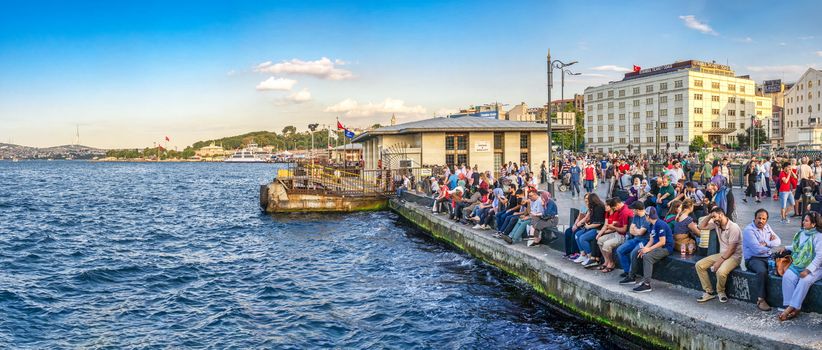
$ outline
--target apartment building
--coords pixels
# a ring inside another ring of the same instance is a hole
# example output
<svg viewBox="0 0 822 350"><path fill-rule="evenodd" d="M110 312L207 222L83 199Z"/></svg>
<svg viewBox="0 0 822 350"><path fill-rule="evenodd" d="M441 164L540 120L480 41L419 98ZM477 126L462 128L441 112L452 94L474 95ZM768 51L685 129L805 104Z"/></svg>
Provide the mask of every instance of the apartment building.
<svg viewBox="0 0 822 350"><path fill-rule="evenodd" d="M822 148L822 71L810 67L795 84L784 93L784 102L785 106L783 111L785 128L785 137L784 146L789 147L818 149Z"/></svg>

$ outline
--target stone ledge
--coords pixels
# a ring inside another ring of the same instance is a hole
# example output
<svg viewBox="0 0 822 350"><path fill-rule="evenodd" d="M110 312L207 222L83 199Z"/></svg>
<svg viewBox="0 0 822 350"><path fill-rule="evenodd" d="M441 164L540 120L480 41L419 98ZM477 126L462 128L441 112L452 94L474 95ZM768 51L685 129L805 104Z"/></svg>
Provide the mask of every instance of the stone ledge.
<svg viewBox="0 0 822 350"><path fill-rule="evenodd" d="M431 214L430 205L420 206L413 200L403 203L392 200L390 204L393 210L439 239L443 240L524 280L552 301L571 311L661 347L691 349L738 349L749 348L772 349L822 349L822 339L818 336L822 325L822 316L815 314L803 314L798 319L782 323L776 322L776 312L764 313L757 310L750 304L734 300L724 304L714 302L703 304L695 303L698 292L664 282L653 281L653 293L639 295L632 293L628 287L617 285L618 274L604 274L583 270L578 265L564 259L561 254L547 247L527 247L523 244L508 245L484 231L473 230L466 226L454 223L445 217Z"/></svg>

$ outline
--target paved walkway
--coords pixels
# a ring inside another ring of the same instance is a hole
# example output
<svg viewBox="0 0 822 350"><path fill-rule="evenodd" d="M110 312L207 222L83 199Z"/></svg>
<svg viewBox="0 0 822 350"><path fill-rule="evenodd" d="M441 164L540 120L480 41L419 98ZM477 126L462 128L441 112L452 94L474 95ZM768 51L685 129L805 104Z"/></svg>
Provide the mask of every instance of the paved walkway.
<svg viewBox="0 0 822 350"><path fill-rule="evenodd" d="M799 231L801 222L800 218L791 218L790 224L784 224L780 222L780 207L779 202L769 198L763 199L761 203L756 203L750 199L748 204L743 202L744 192L741 188L733 188L733 193L736 200L737 223L743 228L752 222L755 211L760 208L764 208L769 212L770 216L769 223L782 241L783 245L788 245L792 239L794 234ZM560 225L568 225L570 212L569 208L580 208L583 204L582 196L571 198L570 191L564 192L555 191L560 217ZM601 183L594 191L604 199L604 195L606 191L606 185ZM546 188L543 184L541 188ZM788 215L792 215L792 210ZM586 192L582 189L583 194Z"/></svg>

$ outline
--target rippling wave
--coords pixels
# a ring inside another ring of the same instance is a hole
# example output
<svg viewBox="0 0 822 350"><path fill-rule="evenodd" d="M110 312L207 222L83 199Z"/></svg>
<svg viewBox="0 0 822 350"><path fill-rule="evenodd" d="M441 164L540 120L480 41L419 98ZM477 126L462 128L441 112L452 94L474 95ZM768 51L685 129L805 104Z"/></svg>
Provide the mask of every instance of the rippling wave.
<svg viewBox="0 0 822 350"><path fill-rule="evenodd" d="M258 186L276 173L271 165L54 162L0 162L0 314L0 348L369 348L566 348L614 348L603 328L565 318L533 303L533 292L529 287L470 257L429 239L392 213L264 215L258 208Z"/></svg>

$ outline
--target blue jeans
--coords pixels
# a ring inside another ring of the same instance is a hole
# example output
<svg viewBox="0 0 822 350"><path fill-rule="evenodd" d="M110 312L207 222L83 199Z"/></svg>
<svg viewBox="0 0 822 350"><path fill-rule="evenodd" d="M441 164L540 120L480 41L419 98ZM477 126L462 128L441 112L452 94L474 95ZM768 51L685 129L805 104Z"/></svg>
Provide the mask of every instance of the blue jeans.
<svg viewBox="0 0 822 350"><path fill-rule="evenodd" d="M404 192L405 192L405 188L403 187L398 187L396 191L397 197L399 199L401 199Z"/></svg>
<svg viewBox="0 0 822 350"><path fill-rule="evenodd" d="M519 220L519 216L517 215L512 215L507 218L506 219L503 228L502 232L507 235L511 233L513 229Z"/></svg>
<svg viewBox="0 0 822 350"><path fill-rule="evenodd" d="M500 213L495 214L495 223L497 231L503 231L501 230L504 229L503 223L504 225L504 220L509 216L511 215L511 212L504 211L498 212Z"/></svg>
<svg viewBox="0 0 822 350"><path fill-rule="evenodd" d="M579 179L573 179L572 177L570 186L571 190L571 194L574 195L574 194L578 195L580 194Z"/></svg>
<svg viewBox="0 0 822 350"><path fill-rule="evenodd" d="M592 250L590 242L598 234L598 229L588 229L582 233L577 235L577 243L580 250L588 254L591 254Z"/></svg>
<svg viewBox="0 0 822 350"><path fill-rule="evenodd" d="M564 234L565 242L565 254L569 256L575 253L579 253L579 248L577 242L575 233L583 231L581 228L577 228L577 230L574 230L570 227L565 230Z"/></svg>
<svg viewBox="0 0 822 350"><path fill-rule="evenodd" d="M521 241L527 227L530 223L529 219L524 220L519 220L514 226L509 236L512 240L516 242Z"/></svg>
<svg viewBox="0 0 822 350"><path fill-rule="evenodd" d="M626 273L630 273L631 256L638 254L639 246L640 242L647 246L647 239L639 238L632 238L627 240L615 250L621 267Z"/></svg>
<svg viewBox="0 0 822 350"><path fill-rule="evenodd" d="M584 187L587 193L591 193L593 190L593 180L585 180L584 183Z"/></svg>

